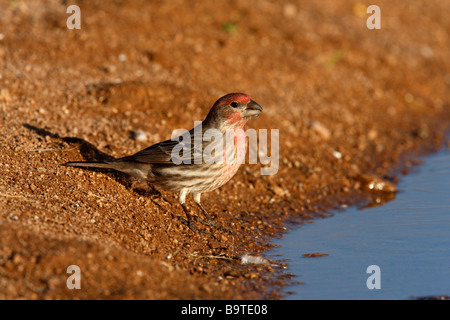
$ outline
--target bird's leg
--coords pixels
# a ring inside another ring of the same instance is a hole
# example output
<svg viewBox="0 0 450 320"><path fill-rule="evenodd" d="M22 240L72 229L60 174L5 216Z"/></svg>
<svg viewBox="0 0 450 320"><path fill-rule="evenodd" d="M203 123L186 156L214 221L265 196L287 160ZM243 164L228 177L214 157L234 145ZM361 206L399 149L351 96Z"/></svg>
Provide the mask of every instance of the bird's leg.
<svg viewBox="0 0 450 320"><path fill-rule="evenodd" d="M185 200L187 192L180 191L179 196L179 202L183 209L186 215L187 219L187 220L182 217L178 216L174 217L184 224L189 227L192 231L211 236L215 239L215 236L209 233L202 230L198 229L193 220L188 208L187 207L185 203Z"/></svg>
<svg viewBox="0 0 450 320"><path fill-rule="evenodd" d="M200 197L201 199L201 193L194 193L193 195L193 199L196 204L197 204L208 221L212 221L212 217L210 216L206 210L201 204Z"/></svg>
<svg viewBox="0 0 450 320"><path fill-rule="evenodd" d="M210 216L206 210L202 205L200 201L201 193L194 193L193 195L193 199L194 201L198 206L201 210L207 220L203 220L203 219L197 217L196 220L204 225L212 227L216 229L227 233L232 234L229 230L221 226L216 225L213 221L212 217Z"/></svg>
<svg viewBox="0 0 450 320"><path fill-rule="evenodd" d="M185 203L181 204L181 205L187 217L187 220L182 217L178 216L176 218L181 222L191 229L193 231L202 234L210 236L215 239L217 238L212 234L203 230L198 229L193 220L188 208L187 207Z"/></svg>
<svg viewBox="0 0 450 320"><path fill-rule="evenodd" d="M187 219L187 220L181 217L178 217L178 218L182 223L186 225L191 229L195 231L199 231L193 222L192 216L191 216L188 208L187 207L185 203L181 203L181 205L186 215Z"/></svg>
<svg viewBox="0 0 450 320"><path fill-rule="evenodd" d="M201 210L205 217L208 221L212 221L213 220L211 216L210 216L206 210L199 201L197 204Z"/></svg>

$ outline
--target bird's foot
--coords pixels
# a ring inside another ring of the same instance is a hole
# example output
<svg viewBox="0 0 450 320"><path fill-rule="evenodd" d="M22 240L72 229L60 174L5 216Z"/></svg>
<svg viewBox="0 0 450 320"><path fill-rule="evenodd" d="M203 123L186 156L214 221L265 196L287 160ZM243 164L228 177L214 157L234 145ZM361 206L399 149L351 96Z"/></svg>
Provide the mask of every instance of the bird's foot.
<svg viewBox="0 0 450 320"><path fill-rule="evenodd" d="M193 220L189 219L188 220L180 216L175 216L175 218L185 225L190 229L195 232L212 237L213 239L217 240L217 239L213 234L200 229L196 226Z"/></svg>
<svg viewBox="0 0 450 320"><path fill-rule="evenodd" d="M199 217L195 217L195 220L201 223L206 226L208 226L220 231L227 233L231 235L232 233L231 231L225 228L214 223L212 219L210 218L206 220L202 219Z"/></svg>
<svg viewBox="0 0 450 320"><path fill-rule="evenodd" d="M196 202L198 206L201 210L206 219L206 220L196 217L196 221L197 221L205 225L213 228L220 231L230 234L232 234L233 233L229 230L221 226L217 225L214 223L212 218L208 213L204 207L203 207L199 201L197 202Z"/></svg>

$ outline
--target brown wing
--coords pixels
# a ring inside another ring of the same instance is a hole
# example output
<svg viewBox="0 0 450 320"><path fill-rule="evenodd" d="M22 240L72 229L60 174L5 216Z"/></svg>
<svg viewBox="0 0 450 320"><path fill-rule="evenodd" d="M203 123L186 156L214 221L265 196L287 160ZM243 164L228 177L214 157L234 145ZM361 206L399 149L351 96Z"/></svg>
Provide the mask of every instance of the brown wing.
<svg viewBox="0 0 450 320"><path fill-rule="evenodd" d="M194 139L194 135L189 132L185 132L190 135L183 138L184 134L172 140L168 140L158 143L138 152L133 155L120 158L115 160L117 162L134 162L154 164L179 164L182 160L185 164L189 158L191 163L194 163L195 159L199 154L195 148Z"/></svg>

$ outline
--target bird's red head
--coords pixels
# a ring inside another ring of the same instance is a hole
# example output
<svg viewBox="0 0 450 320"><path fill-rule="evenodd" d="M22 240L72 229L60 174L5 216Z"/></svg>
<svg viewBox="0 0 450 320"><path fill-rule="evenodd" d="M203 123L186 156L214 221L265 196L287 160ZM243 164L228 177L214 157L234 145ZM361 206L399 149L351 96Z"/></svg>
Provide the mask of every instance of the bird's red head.
<svg viewBox="0 0 450 320"><path fill-rule="evenodd" d="M208 115L205 121L208 125L219 128L232 127L243 127L250 117L259 115L262 111L262 107L252 99L249 95L241 93L231 93L222 97L215 102Z"/></svg>
<svg viewBox="0 0 450 320"><path fill-rule="evenodd" d="M243 93L230 93L220 98L215 102L214 106L219 106L228 105L232 103L233 102L244 103L248 103L248 102L253 99L248 95Z"/></svg>

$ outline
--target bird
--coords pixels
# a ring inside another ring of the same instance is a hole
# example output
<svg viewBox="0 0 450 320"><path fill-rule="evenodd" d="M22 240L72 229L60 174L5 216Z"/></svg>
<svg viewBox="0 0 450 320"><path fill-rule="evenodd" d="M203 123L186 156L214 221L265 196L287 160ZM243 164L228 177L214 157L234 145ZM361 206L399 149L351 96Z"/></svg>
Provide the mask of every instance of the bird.
<svg viewBox="0 0 450 320"><path fill-rule="evenodd" d="M66 162L64 166L113 169L145 181L159 189L178 193L178 201L185 213L186 219L178 217L180 221L194 231L202 232L196 227L192 216L186 204L187 195L192 194L193 200L201 210L207 220L196 218L196 220L210 226L217 227L212 221L211 217L201 203L201 193L212 191L224 185L235 175L239 167L244 161L247 148L247 143L243 129L248 120L252 117L257 117L263 110L262 106L253 100L249 95L242 93L230 93L221 97L215 102L202 122L198 121L195 127L174 138L157 143L132 155L106 161Z"/></svg>

